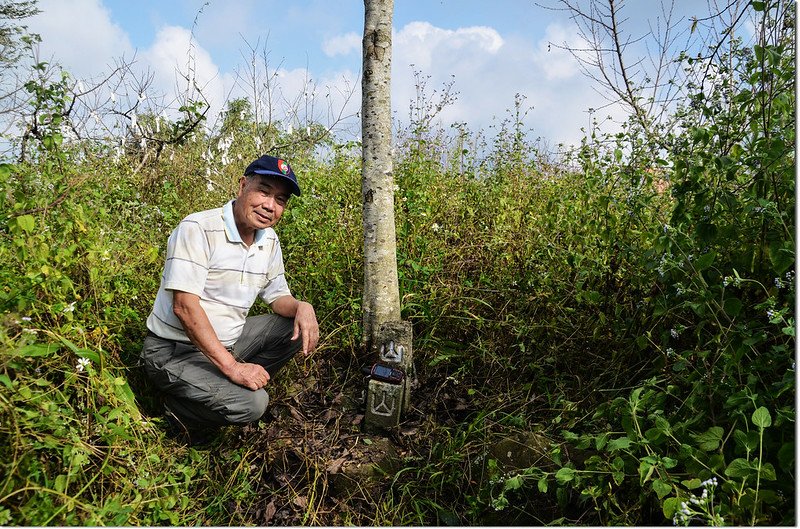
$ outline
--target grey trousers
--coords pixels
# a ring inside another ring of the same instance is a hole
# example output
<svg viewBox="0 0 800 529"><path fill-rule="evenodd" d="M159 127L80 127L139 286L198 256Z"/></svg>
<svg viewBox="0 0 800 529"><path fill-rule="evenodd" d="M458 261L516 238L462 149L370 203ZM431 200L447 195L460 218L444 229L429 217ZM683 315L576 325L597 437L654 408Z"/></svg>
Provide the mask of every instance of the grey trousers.
<svg viewBox="0 0 800 529"><path fill-rule="evenodd" d="M193 429L233 424L242 425L258 420L266 410L270 398L264 388L254 391L234 383L224 376L210 360L192 344L165 340L148 331L140 354L145 371L154 384L164 393L165 403L184 424ZM238 361L258 364L265 368L272 379L280 368L288 362L302 346L302 339L292 340L294 320L273 314L266 314L247 318L242 334L230 351Z"/></svg>

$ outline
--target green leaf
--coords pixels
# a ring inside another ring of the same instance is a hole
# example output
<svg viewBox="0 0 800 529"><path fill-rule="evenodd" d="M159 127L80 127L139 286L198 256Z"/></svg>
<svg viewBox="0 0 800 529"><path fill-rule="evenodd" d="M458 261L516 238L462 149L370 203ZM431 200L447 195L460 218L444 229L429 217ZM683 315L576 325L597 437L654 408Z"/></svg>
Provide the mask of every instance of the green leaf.
<svg viewBox="0 0 800 529"><path fill-rule="evenodd" d="M32 343L34 344L29 344L20 348L15 351L15 355L26 357L33 357L48 356L54 353L60 349L60 346L52 343L46 344Z"/></svg>
<svg viewBox="0 0 800 529"><path fill-rule="evenodd" d="M29 234L33 232L35 228L35 218L31 215L22 215L16 218L17 225L25 232Z"/></svg>
<svg viewBox="0 0 800 529"><path fill-rule="evenodd" d="M777 241L769 245L769 257L774 269L777 274L782 274L794 264L794 254L793 243L790 241L785 241L782 245Z"/></svg>
<svg viewBox="0 0 800 529"><path fill-rule="evenodd" d="M607 446L610 451L622 450L631 447L632 441L627 437L620 437L622 438L615 439L610 441Z"/></svg>
<svg viewBox="0 0 800 529"><path fill-rule="evenodd" d="M505 480L504 487L504 491L508 491L520 489L523 485L523 478L519 475L517 475L512 477Z"/></svg>
<svg viewBox="0 0 800 529"><path fill-rule="evenodd" d="M661 499L668 495L672 490L672 486L665 482L660 479L655 479L652 483L652 487L656 494L659 499Z"/></svg>
<svg viewBox="0 0 800 529"><path fill-rule="evenodd" d="M752 415L751 419L754 425L760 428L766 428L772 425L772 419L770 414L766 407L761 406Z"/></svg>
<svg viewBox="0 0 800 529"><path fill-rule="evenodd" d="M692 478L694 479L680 481L682 485L684 485L687 489L691 490L696 489L700 487L702 483L700 479L698 478Z"/></svg>
<svg viewBox="0 0 800 529"><path fill-rule="evenodd" d="M777 479L775 470L774 466L770 463L764 463L761 467L761 479L769 481L774 481Z"/></svg>
<svg viewBox="0 0 800 529"><path fill-rule="evenodd" d="M67 484L67 475L63 474L59 474L55 479L54 486L54 490L62 493L65 491Z"/></svg>
<svg viewBox="0 0 800 529"><path fill-rule="evenodd" d="M650 428L645 431L644 436L651 444L656 445L660 444L666 439L660 429L654 428Z"/></svg>
<svg viewBox="0 0 800 529"><path fill-rule="evenodd" d="M671 428L668 420L661 416L656 416L654 423L656 428L660 431L665 434L669 434Z"/></svg>
<svg viewBox="0 0 800 529"><path fill-rule="evenodd" d="M710 267L713 263L716 257L716 252L712 251L701 256L696 260L695 264L695 268L699 271L705 270Z"/></svg>
<svg viewBox="0 0 800 529"><path fill-rule="evenodd" d="M736 317L740 313L743 306L742 301L734 297L725 299L723 305L723 309L728 316L732 318Z"/></svg>
<svg viewBox="0 0 800 529"><path fill-rule="evenodd" d="M759 500L764 502L764 503L769 505L773 505L777 504L780 500L779 496L777 495L775 491L770 490L766 489L759 490Z"/></svg>
<svg viewBox="0 0 800 529"><path fill-rule="evenodd" d="M571 468L567 467L563 467L557 471L555 477L558 483L563 485L564 484L571 481L575 478L575 470Z"/></svg>
<svg viewBox="0 0 800 529"><path fill-rule="evenodd" d="M91 361L96 363L100 363L100 355L98 352L92 351L88 349L80 348L70 340L62 336L60 338L63 343L75 354L80 358L85 358Z"/></svg>
<svg viewBox="0 0 800 529"><path fill-rule="evenodd" d="M759 440L758 432L752 431L746 433L740 430L736 430L733 435L736 442L743 447L746 451L751 452L757 449Z"/></svg>
<svg viewBox="0 0 800 529"><path fill-rule="evenodd" d="M662 511L664 515L668 520L673 518L674 515L680 505L680 498L676 497L671 497L663 501L662 507Z"/></svg>
<svg viewBox="0 0 800 529"><path fill-rule="evenodd" d="M778 452L777 456L780 467L786 469L792 468L794 466L795 456L795 447L793 442L785 442L781 447Z"/></svg>
<svg viewBox="0 0 800 529"><path fill-rule="evenodd" d="M678 461L675 459L668 457L663 457L661 461L664 466L665 469L670 469L674 468L678 465Z"/></svg>
<svg viewBox="0 0 800 529"><path fill-rule="evenodd" d="M538 481L537 485L539 492L544 493L548 492L548 482L546 477L541 477Z"/></svg>
<svg viewBox="0 0 800 529"><path fill-rule="evenodd" d="M641 461L639 468L640 484L644 484L651 478L653 473L656 467L650 463L646 461Z"/></svg>
<svg viewBox="0 0 800 529"><path fill-rule="evenodd" d="M725 431L720 427L715 426L710 428L705 432L695 436L695 440L696 440L700 449L706 452L716 450L719 446Z"/></svg>
<svg viewBox="0 0 800 529"><path fill-rule="evenodd" d="M0 179L3 180L7 179L14 170L16 170L16 166L6 163L0 163Z"/></svg>
<svg viewBox="0 0 800 529"><path fill-rule="evenodd" d="M743 458L737 458L732 461L724 471L725 475L734 478L745 478L754 474L755 470L749 461Z"/></svg>

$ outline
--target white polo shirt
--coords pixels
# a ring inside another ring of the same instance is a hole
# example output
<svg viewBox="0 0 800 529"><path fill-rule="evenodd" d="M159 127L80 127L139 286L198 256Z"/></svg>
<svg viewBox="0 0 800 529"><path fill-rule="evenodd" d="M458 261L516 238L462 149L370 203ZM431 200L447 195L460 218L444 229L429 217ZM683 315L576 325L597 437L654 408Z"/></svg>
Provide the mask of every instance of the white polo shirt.
<svg viewBox="0 0 800 529"><path fill-rule="evenodd" d="M195 213L188 216L174 229L168 240L165 266L153 309L147 320L147 328L162 338L185 342L189 340L180 322L173 312L173 291L177 290L195 294L200 297L200 305L205 311L220 341L226 346L232 346L240 336L248 313L258 294L268 305L280 297L291 294L284 276L284 268L281 248L275 231L271 228L256 231L254 242L249 248L243 242L234 221L232 200L221 208Z"/></svg>

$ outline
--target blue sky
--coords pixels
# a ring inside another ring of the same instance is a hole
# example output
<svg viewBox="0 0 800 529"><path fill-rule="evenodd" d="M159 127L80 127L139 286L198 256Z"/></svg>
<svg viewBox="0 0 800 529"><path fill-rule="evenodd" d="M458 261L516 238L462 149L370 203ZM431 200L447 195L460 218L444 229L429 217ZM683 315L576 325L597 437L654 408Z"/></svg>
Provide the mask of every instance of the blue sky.
<svg viewBox="0 0 800 529"><path fill-rule="evenodd" d="M355 114L360 104L361 37L363 30L363 0L129 0L38 0L43 13L28 21L29 29L42 35L41 57L58 61L78 79L97 80L109 72L119 57L137 57L137 68L147 69L153 77L153 86L165 94L176 90L176 70L187 69L187 58L191 53L195 72L214 111L224 108L225 101L242 93L241 74L247 65L248 45L266 52L270 67L279 75L281 100L275 109L293 115L299 127L304 124L296 109L297 97L315 86L316 97L346 110L345 114ZM567 52L550 45L555 43L579 45L576 29L565 13L540 7L540 3L556 6L555 0L395 0L393 51L393 106L398 124L409 121L409 104L415 96L415 71L426 80L429 97L451 80L458 98L439 115L443 123L464 122L473 130L486 130L508 116L518 93L525 97L524 106L530 108L524 122L534 136L543 138L549 145L578 143L589 122L588 108L599 108L606 103ZM631 0L627 20L632 34L643 32L656 14L651 0ZM625 114L613 106L602 111L614 119L605 123L610 130ZM684 17L703 2L676 0ZM318 120L332 119L330 111L314 116ZM347 101L344 86L356 91Z"/></svg>

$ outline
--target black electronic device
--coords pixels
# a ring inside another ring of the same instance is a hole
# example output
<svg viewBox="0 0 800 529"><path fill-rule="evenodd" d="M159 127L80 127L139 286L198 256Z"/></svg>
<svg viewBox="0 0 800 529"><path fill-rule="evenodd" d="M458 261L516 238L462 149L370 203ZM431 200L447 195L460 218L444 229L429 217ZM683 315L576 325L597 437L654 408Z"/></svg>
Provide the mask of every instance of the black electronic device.
<svg viewBox="0 0 800 529"><path fill-rule="evenodd" d="M369 374L370 378L376 380L394 384L400 384L403 382L405 375L402 370L385 365L376 363L372 367Z"/></svg>

